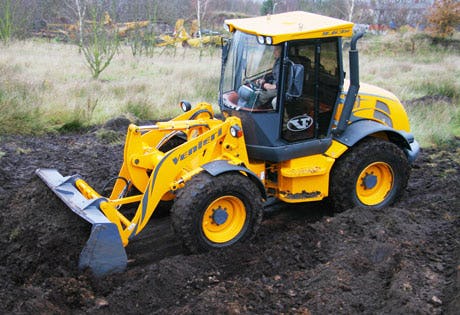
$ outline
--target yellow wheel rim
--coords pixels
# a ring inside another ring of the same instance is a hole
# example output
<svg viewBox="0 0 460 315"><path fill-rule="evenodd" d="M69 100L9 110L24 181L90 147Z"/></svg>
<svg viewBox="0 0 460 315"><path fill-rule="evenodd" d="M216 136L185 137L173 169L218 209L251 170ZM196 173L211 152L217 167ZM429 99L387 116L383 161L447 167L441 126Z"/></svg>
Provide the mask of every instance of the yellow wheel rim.
<svg viewBox="0 0 460 315"><path fill-rule="evenodd" d="M234 196L223 196L213 201L208 207L204 213L202 221L202 230L207 239L215 243L225 243L230 241L238 235L244 227L246 219L246 210L243 202L238 198Z"/></svg>
<svg viewBox="0 0 460 315"><path fill-rule="evenodd" d="M359 200L362 204L370 206L377 205L384 201L392 189L394 180L394 175L391 167L387 163L381 162L376 162L367 166L359 175L356 185L356 193Z"/></svg>

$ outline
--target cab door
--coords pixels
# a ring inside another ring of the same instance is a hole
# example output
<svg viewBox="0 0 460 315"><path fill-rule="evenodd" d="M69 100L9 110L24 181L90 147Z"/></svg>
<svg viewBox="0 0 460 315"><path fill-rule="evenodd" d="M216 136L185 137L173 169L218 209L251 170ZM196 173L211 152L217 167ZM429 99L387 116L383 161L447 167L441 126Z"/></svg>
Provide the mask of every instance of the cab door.
<svg viewBox="0 0 460 315"><path fill-rule="evenodd" d="M284 103L282 119L282 129L281 133L282 139L290 143L295 142L301 142L313 139L322 139L330 137L331 120L338 102L343 83L343 68L341 60L341 42L340 38L329 38L325 39L289 42L287 56L289 60L296 64L302 64L304 68L304 76L303 89L301 95L297 97L293 97L284 92Z"/></svg>

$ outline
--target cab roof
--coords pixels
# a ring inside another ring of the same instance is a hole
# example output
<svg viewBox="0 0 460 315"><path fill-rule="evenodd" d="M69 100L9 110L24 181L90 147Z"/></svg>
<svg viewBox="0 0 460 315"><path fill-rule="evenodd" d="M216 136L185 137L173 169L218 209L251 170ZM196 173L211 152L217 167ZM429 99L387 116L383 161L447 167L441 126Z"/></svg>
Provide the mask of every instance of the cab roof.
<svg viewBox="0 0 460 315"><path fill-rule="evenodd" d="M302 11L290 12L249 18L237 19L230 19L225 21L225 24L228 25L229 31L233 32L239 30L246 33L268 37L272 37L272 44L276 44L290 40L309 39L313 38L336 37L351 37L354 23L338 19L311 13Z"/></svg>

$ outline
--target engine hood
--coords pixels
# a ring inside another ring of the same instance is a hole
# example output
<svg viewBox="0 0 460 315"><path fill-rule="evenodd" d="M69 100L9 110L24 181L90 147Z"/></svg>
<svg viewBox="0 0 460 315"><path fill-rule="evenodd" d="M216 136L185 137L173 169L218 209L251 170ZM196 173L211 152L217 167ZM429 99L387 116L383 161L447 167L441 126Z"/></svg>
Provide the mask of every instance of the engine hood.
<svg viewBox="0 0 460 315"><path fill-rule="evenodd" d="M394 101L398 101L399 103L399 99L396 96L396 95L384 89L370 84L364 83L360 83L359 95L362 96L371 96L388 99ZM349 80L345 80L344 85L344 91L347 91L349 86Z"/></svg>

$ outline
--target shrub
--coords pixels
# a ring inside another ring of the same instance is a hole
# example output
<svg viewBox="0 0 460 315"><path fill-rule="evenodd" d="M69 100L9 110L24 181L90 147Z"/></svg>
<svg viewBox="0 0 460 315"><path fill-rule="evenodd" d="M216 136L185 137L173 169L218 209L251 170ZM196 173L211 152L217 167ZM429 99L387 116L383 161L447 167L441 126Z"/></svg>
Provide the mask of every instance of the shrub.
<svg viewBox="0 0 460 315"><path fill-rule="evenodd" d="M119 47L119 38L116 29L106 26L103 20L98 17L97 11L94 8L91 12L92 17L92 21L89 26L85 31L84 37L81 43L81 48L84 54L85 59L90 69L94 79L98 79L100 74L108 67Z"/></svg>
<svg viewBox="0 0 460 315"><path fill-rule="evenodd" d="M0 11L0 40L3 42L7 42L11 39L13 32L13 24L12 17L13 13L11 5L11 0L6 0L2 7Z"/></svg>
<svg viewBox="0 0 460 315"><path fill-rule="evenodd" d="M452 37L455 31L455 29L460 23L460 3L456 0L439 0L434 3L432 7L429 11L427 15L427 19L430 25L429 30L434 37L439 37L443 38Z"/></svg>

